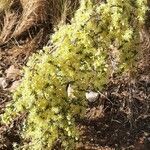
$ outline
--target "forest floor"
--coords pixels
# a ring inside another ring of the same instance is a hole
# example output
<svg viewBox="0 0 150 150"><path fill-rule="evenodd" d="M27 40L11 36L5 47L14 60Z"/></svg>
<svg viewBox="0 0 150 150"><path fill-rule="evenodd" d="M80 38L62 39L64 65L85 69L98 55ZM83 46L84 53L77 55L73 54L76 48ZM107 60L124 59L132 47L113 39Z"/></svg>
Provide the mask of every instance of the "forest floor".
<svg viewBox="0 0 150 150"><path fill-rule="evenodd" d="M101 93L100 99L93 103L89 103L85 117L81 120L78 121L78 127L82 135L77 145L77 150L150 150L150 63L148 60L145 64L144 57L138 64L136 75L131 79L127 75L120 77L115 77L115 76L110 79L110 82ZM21 81L22 75L21 71L22 67L27 63L28 57L32 55L32 53L39 49L48 42L49 35L52 32L49 25L44 23L44 25L40 26L36 26L36 28L31 28L31 25L23 31L19 31L19 27L15 34L15 38L8 39L5 35L6 33L8 37L11 36L4 31L5 34L0 36L0 40L5 37L5 39L3 43L0 42L0 114L4 113L6 104L12 100L12 92L14 91ZM0 150L13 150L13 144L22 142L19 129L23 116L15 120L11 126L5 126L0 124ZM7 13L7 17L13 18L13 13ZM145 52L148 57L150 56L149 49L148 52ZM29 31L27 35L25 31ZM48 35L45 35L46 32Z"/></svg>

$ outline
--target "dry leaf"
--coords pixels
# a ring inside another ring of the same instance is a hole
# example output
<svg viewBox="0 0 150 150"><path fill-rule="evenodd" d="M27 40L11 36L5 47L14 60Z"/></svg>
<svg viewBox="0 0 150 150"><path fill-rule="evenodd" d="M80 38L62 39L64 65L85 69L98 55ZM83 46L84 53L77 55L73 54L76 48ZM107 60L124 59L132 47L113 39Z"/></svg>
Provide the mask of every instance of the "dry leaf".
<svg viewBox="0 0 150 150"><path fill-rule="evenodd" d="M6 75L6 78L13 80L19 79L18 78L20 75L21 74L19 69L15 68L15 66L13 65L11 66L5 71Z"/></svg>

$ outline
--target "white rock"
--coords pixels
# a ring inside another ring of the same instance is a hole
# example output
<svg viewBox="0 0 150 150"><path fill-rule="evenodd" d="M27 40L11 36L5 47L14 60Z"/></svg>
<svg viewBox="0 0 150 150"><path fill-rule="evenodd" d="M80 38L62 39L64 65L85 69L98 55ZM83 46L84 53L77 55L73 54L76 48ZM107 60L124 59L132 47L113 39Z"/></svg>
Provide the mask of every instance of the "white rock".
<svg viewBox="0 0 150 150"><path fill-rule="evenodd" d="M96 102L94 101L98 100L99 96L99 93L98 92L88 91L90 92L86 92L85 97L86 95L86 99L90 102Z"/></svg>
<svg viewBox="0 0 150 150"><path fill-rule="evenodd" d="M76 98L74 94L74 90L71 84L69 84L67 88L67 93L69 98Z"/></svg>
<svg viewBox="0 0 150 150"><path fill-rule="evenodd" d="M1 77L0 80L0 86L3 90L4 89L8 86L8 82L7 82L6 78Z"/></svg>

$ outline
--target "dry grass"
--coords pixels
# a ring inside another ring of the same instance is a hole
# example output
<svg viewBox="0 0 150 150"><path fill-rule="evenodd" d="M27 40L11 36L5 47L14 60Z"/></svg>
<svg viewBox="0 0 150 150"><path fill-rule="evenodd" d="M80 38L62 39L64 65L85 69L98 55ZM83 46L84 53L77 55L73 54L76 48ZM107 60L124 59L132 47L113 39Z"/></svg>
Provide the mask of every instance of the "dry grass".
<svg viewBox="0 0 150 150"><path fill-rule="evenodd" d="M48 11L47 6L48 4L46 0L22 0L20 1L22 6L23 10L21 18L18 23L16 27L14 34L13 32L13 37L15 37L15 38L22 35L23 33L27 31L33 26L35 26L35 27L46 22L48 19L48 14L47 16Z"/></svg>
<svg viewBox="0 0 150 150"><path fill-rule="evenodd" d="M79 5L79 0L28 0L6 0L5 2L9 1L9 9L0 14L0 46L5 45L13 45L9 43L15 39L19 42L20 38L24 40L25 40L30 37L30 40L36 36L40 29L44 27L48 29L47 31L49 31L44 35L46 36L52 32L52 26L55 27L59 24L62 24L70 22L70 21L73 16ZM3 0L0 1L0 2L4 2Z"/></svg>
<svg viewBox="0 0 150 150"><path fill-rule="evenodd" d="M79 5L79 0L50 0L50 16L52 24L55 26L61 23L62 24L67 23L65 22L70 22L70 21L74 14L77 9L78 9Z"/></svg>
<svg viewBox="0 0 150 150"><path fill-rule="evenodd" d="M49 24L49 22L53 25L58 25L60 22L63 23L69 22L75 11L78 8L79 4L79 0L31 0L20 0L23 10L23 12L20 20L13 35L15 37L20 36L20 35L28 30L33 26L36 28L42 24Z"/></svg>
<svg viewBox="0 0 150 150"><path fill-rule="evenodd" d="M0 13L0 50L7 50L7 54L10 59L8 59L9 64L18 64L18 61L21 65L25 64L28 59L29 54L30 55L38 49L42 48L47 43L49 39L49 35L53 32L53 28L57 26L57 25L61 23L62 24L70 22L71 19L79 5L79 0L24 0L13 0L10 2L12 2L8 9Z"/></svg>
<svg viewBox="0 0 150 150"><path fill-rule="evenodd" d="M34 38L25 43L21 45L14 44L15 46L11 49L9 50L8 55L10 58L11 63L15 65L18 65L20 67L23 65L25 65L27 61L29 56L39 48L39 45L37 44L41 44L43 42L44 36L44 31L45 33L44 29L41 29Z"/></svg>
<svg viewBox="0 0 150 150"><path fill-rule="evenodd" d="M0 12L2 12L4 10L8 9L11 4L11 2L14 0L0 0Z"/></svg>
<svg viewBox="0 0 150 150"><path fill-rule="evenodd" d="M2 28L3 26L0 36L0 45L2 45L9 41L11 39L11 35L13 32L13 30L17 21L18 15L14 12L6 11L8 12L5 12L3 23Z"/></svg>

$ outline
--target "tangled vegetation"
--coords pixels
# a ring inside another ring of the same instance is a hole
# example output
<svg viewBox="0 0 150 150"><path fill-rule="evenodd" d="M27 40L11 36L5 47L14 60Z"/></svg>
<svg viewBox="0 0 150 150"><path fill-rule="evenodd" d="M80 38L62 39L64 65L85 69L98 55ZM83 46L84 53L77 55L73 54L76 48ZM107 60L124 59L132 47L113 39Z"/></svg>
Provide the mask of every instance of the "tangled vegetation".
<svg viewBox="0 0 150 150"><path fill-rule="evenodd" d="M12 120L14 118L22 113L26 113L27 117L22 126L22 135L24 139L29 139L29 143L24 145L20 149L36 150L51 149L56 142L61 142L62 148L69 149L67 150L75 149L75 143L79 138L80 134L77 129L76 122L76 117L83 117L86 109L87 101L85 97L85 92L89 90L98 91L102 89L105 84L109 81L109 78L113 72L125 72L133 69L137 58L139 47L139 30L142 26L144 22L144 17L146 9L146 0L128 0L124 1L116 0L108 0L100 3L93 0L81 0L80 6L70 24L62 25L59 28L52 37L50 41L51 45L43 48L40 52L32 56L24 69L24 77L20 86L14 94L13 98L14 100L7 106L5 114L2 117L2 121L8 125ZM68 84L71 84L73 91L72 96L68 95L66 88Z"/></svg>
<svg viewBox="0 0 150 150"><path fill-rule="evenodd" d="M0 12L4 10L8 9L11 2L11 0L1 0L0 3Z"/></svg>

